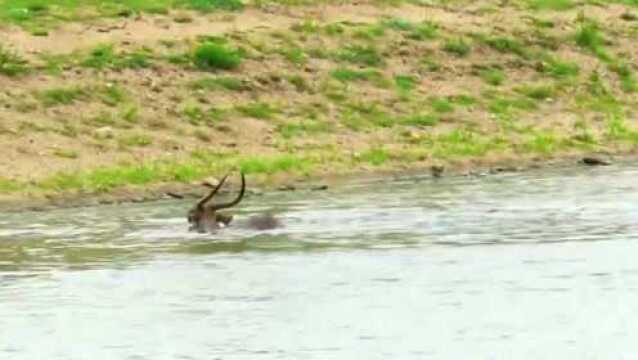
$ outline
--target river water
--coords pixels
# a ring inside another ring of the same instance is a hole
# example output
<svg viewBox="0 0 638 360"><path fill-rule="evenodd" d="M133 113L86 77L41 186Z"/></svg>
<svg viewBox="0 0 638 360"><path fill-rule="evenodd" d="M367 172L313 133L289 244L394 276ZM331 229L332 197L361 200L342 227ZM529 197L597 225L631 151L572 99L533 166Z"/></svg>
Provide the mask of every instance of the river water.
<svg viewBox="0 0 638 360"><path fill-rule="evenodd" d="M321 192L274 193L246 198L237 212L237 225L213 236L188 233L184 214L191 204L177 201L60 210L38 213L0 214L0 359L36 360L299 359L638 359L638 167L626 164L602 168L579 168L477 177L444 178L437 181L416 177L351 184ZM274 211L286 226L281 229L257 233L240 227L249 215Z"/></svg>

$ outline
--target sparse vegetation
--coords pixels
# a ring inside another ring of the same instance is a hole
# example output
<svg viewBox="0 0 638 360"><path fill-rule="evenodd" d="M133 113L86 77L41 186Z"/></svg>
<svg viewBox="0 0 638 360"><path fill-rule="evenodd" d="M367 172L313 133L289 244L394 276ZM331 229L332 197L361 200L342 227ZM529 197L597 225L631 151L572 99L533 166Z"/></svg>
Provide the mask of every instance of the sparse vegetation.
<svg viewBox="0 0 638 360"><path fill-rule="evenodd" d="M629 40L637 33L635 20L629 15L607 14L607 2L597 2L596 11L585 10L600 21L572 11L558 16L555 12L573 9L578 4L570 0L532 0L479 4L470 16L478 22L469 25L461 18L405 12L408 7L386 11L373 2L362 21L342 21L331 12L299 22L294 5L304 3L306 16L319 8L316 3L273 0L288 9L277 14L286 20L265 26L243 22L273 3L235 0L107 0L99 3L55 0L0 2L0 21L24 27L30 43L0 43L0 79L4 86L0 94L0 140L17 144L11 155L24 161L49 161L51 168L63 169L71 164L92 163L94 167L73 174L38 172L27 180L19 168L0 177L0 193L74 190L107 192L119 186L173 181L188 182L225 170L242 169L264 180L281 172L306 175L367 169L428 166L432 163L454 164L458 158L475 160L488 154L497 161L502 155L548 157L567 152L623 149L638 144L638 133L630 120L638 88ZM140 13L156 13L146 26L176 33L165 39L120 36L130 30L101 25L122 22L101 17L134 17ZM90 37L97 33L113 33L113 42L86 47L86 40L56 51L57 38ZM80 13L93 24L81 36L66 29L50 30L63 22L79 20ZM223 14L203 17L199 12L240 10L245 6L256 8L249 14ZM450 1L441 12L454 12L465 5ZM210 20L216 24L210 33L197 34ZM336 10L353 11L351 5L331 4ZM496 16L503 6L512 19ZM51 138L53 144L43 148L42 140ZM52 37L51 43L32 35ZM214 151L187 152L200 147Z"/></svg>
<svg viewBox="0 0 638 360"><path fill-rule="evenodd" d="M139 51L128 53L117 53L113 45L109 44L104 45L100 45L91 50L80 62L81 65L85 67L101 70L106 69L118 70L127 69L138 69L151 67L152 63L151 55L149 52Z"/></svg>

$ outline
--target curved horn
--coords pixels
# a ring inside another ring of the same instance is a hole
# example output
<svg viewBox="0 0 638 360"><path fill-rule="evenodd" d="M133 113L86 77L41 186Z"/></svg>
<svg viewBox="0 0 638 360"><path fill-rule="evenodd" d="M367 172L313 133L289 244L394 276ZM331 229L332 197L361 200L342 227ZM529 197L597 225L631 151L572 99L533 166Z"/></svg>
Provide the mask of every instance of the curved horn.
<svg viewBox="0 0 638 360"><path fill-rule="evenodd" d="M244 195L245 191L245 179L244 174L245 173L241 172L241 183L242 181L241 188L239 194L236 199L228 203L222 204L213 205L212 204L211 209L215 211L227 208L229 208L238 204L242 199Z"/></svg>
<svg viewBox="0 0 638 360"><path fill-rule="evenodd" d="M215 188L205 197L197 203L197 207L199 210L203 210L205 203L209 201L218 191L224 183L226 180L228 176L228 174L226 174L219 182Z"/></svg>

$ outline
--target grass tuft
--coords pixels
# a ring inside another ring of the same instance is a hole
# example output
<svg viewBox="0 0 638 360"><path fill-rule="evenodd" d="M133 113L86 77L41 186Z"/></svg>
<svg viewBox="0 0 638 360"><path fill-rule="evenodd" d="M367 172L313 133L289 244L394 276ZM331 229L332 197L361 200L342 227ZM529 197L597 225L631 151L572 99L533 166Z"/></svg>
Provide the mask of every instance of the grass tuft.
<svg viewBox="0 0 638 360"><path fill-rule="evenodd" d="M340 50L338 56L339 59L350 63L367 66L374 67L382 66L384 62L380 53L374 46L370 45L366 46L356 45L350 45Z"/></svg>
<svg viewBox="0 0 638 360"><path fill-rule="evenodd" d="M454 39L449 39L444 42L443 46L443 50L447 52L451 53L459 57L464 57L468 55L471 51L471 47L465 39L461 38Z"/></svg>
<svg viewBox="0 0 638 360"><path fill-rule="evenodd" d="M69 88L55 88L44 90L40 92L36 95L45 107L49 107L63 105L68 105L79 99L86 97L88 95L84 89L77 87L71 87Z"/></svg>
<svg viewBox="0 0 638 360"><path fill-rule="evenodd" d="M258 102L237 106L236 108L239 112L247 116L258 119L270 119L280 111L268 103Z"/></svg>
<svg viewBox="0 0 638 360"><path fill-rule="evenodd" d="M209 77L205 77L194 81L189 84L189 88L196 90L217 90L242 91L248 90L249 86L241 79L233 77L217 77L213 78Z"/></svg>
<svg viewBox="0 0 638 360"><path fill-rule="evenodd" d="M16 53L6 49L0 44L0 74L13 77L18 75L25 74L28 70L28 62Z"/></svg>
<svg viewBox="0 0 638 360"><path fill-rule="evenodd" d="M215 70L229 70L237 68L242 63L242 55L236 50L230 48L222 44L211 42L205 42L196 48L193 55L193 61L196 67L202 70L208 71Z"/></svg>
<svg viewBox="0 0 638 360"><path fill-rule="evenodd" d="M480 76L482 80L491 85L496 86L502 85L506 78L505 74L502 70L495 68L491 68L480 71Z"/></svg>

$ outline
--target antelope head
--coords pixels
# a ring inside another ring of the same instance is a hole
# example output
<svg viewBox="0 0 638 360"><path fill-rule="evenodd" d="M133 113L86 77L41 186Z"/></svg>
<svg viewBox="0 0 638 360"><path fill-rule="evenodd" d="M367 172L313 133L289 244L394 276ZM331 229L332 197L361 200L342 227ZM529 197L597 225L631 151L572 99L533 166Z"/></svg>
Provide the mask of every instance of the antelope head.
<svg viewBox="0 0 638 360"><path fill-rule="evenodd" d="M207 232L213 232L218 229L223 228L229 225L233 219L232 215L220 213L217 211L232 207L238 204L242 199L245 192L245 178L243 173L241 173L241 188L237 197L230 202L218 204L207 204L217 193L227 179L228 174L223 177L216 186L214 186L210 193L199 201L188 213L188 221L190 224L190 230L202 233Z"/></svg>

